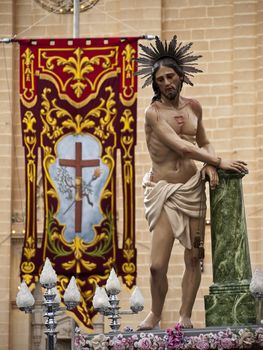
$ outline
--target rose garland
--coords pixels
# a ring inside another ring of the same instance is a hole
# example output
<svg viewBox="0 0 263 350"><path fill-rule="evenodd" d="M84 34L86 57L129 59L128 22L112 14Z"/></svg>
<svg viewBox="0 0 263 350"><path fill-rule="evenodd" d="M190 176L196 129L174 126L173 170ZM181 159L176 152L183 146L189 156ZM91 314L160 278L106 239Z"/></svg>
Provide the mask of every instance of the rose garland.
<svg viewBox="0 0 263 350"><path fill-rule="evenodd" d="M164 336L161 337L152 333L137 333L127 336L120 334L111 337L104 334L95 335L91 340L90 336L84 335L80 333L79 329L76 330L75 339L75 350L130 350L134 349L141 350L149 349L150 350L154 349L163 350L167 349L171 350L175 349L180 350L196 349L201 350L217 349L222 350L226 349L249 348L255 345L263 347L263 330L262 326L254 330L246 328L237 331L233 331L229 328L223 331L219 331L218 333L211 333L201 334L197 336L185 336L183 330L179 324L176 324L174 328L168 328Z"/></svg>

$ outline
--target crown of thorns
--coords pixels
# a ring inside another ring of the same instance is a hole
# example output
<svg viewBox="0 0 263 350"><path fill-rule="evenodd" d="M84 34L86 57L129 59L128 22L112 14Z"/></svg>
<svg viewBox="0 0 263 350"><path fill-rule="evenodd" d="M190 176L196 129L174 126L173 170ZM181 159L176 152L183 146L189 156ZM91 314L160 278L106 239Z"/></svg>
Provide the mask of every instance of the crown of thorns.
<svg viewBox="0 0 263 350"><path fill-rule="evenodd" d="M173 59L184 77L184 82L190 85L194 85L193 84L188 77L189 76L193 77L193 73L203 72L195 67L198 63L192 63L202 56L200 55L193 55L193 52L187 52L191 47L193 43L189 43L183 46L182 43L177 44L177 36L175 35L169 43L169 45L165 39L164 43L160 40L158 36L155 37L155 47L151 42L149 47L139 44L143 52L140 57L135 60L139 63L139 70L134 74L138 75L142 75L143 80L145 77L146 79L142 87L144 88L152 83L152 77L153 67L156 62L162 59L167 57Z"/></svg>

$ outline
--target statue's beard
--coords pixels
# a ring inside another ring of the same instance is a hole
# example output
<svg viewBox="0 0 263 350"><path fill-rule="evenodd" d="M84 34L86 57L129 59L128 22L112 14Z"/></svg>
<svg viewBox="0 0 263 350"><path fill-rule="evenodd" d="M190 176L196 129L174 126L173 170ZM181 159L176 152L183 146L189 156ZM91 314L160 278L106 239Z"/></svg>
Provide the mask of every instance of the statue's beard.
<svg viewBox="0 0 263 350"><path fill-rule="evenodd" d="M180 92L181 88L181 82L178 82L176 86L175 87L170 89L163 93L164 97L171 101L177 98Z"/></svg>

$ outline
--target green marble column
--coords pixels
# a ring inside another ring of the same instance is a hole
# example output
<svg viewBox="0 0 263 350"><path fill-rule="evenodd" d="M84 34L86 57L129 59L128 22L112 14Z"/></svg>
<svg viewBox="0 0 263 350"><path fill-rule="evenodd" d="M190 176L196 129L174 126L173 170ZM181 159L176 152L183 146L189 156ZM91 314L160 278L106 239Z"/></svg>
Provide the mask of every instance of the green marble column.
<svg viewBox="0 0 263 350"><path fill-rule="evenodd" d="M245 213L242 188L242 178L244 175L226 172L219 170L218 173L220 182L217 188L210 192L211 218L212 251L213 273L213 284L209 290L209 295L205 296L205 306L206 326L243 325L256 323L256 313L255 300L249 291L249 286L252 275L251 270Z"/></svg>

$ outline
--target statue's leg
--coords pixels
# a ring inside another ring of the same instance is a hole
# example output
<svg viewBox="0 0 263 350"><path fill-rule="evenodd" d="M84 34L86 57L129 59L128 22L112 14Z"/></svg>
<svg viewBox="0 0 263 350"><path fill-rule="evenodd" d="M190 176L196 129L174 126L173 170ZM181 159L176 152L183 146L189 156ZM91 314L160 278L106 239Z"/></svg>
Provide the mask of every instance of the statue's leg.
<svg viewBox="0 0 263 350"><path fill-rule="evenodd" d="M159 323L166 295L168 288L167 273L169 261L174 240L174 238L168 218L164 210L162 212L152 234L151 257L150 276L150 280L152 301L151 312L147 316L143 322L139 326L139 330L153 329Z"/></svg>
<svg viewBox="0 0 263 350"><path fill-rule="evenodd" d="M182 280L182 304L179 313L180 314L179 323L185 328L192 328L193 326L191 320L192 309L194 304L197 292L198 291L201 279L201 272L200 263L198 255L198 249L193 247L194 238L199 228L204 232L204 222L203 218L200 226L199 219L195 219L191 218L190 221L192 248L190 249L185 249L184 255L185 269Z"/></svg>

